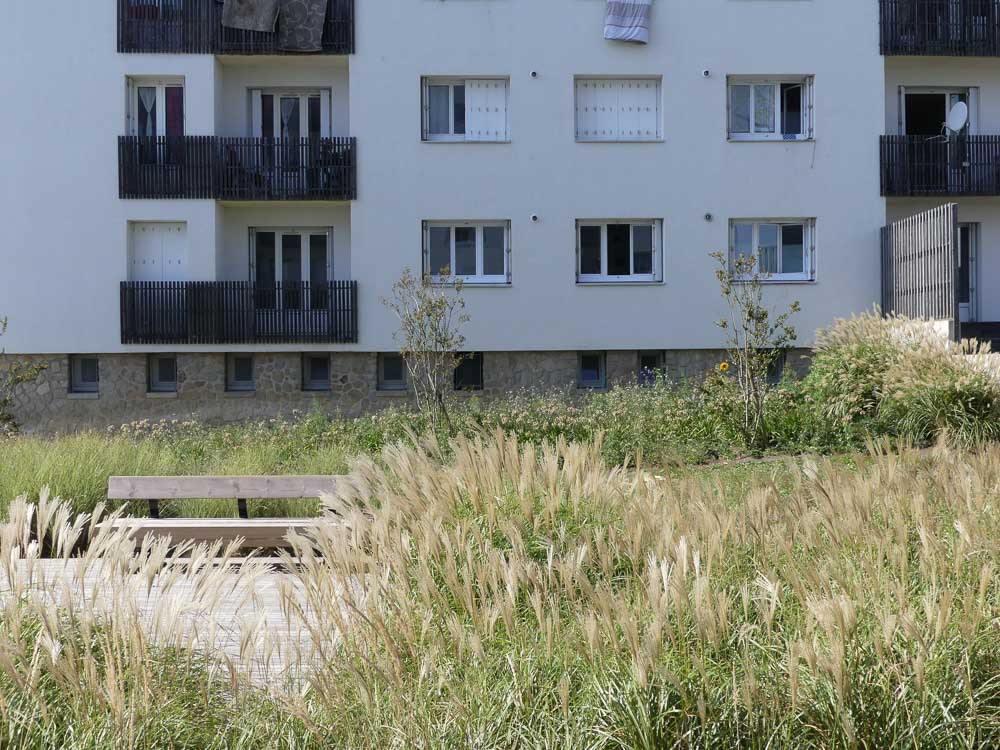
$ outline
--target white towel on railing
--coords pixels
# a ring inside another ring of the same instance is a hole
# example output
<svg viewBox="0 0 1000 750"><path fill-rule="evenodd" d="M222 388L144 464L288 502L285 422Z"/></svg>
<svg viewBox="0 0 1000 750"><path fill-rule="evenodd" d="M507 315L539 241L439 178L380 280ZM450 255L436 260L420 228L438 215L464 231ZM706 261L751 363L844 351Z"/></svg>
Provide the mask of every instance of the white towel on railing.
<svg viewBox="0 0 1000 750"><path fill-rule="evenodd" d="M649 22L652 0L608 0L604 34L604 39L632 42L643 44L649 43Z"/></svg>

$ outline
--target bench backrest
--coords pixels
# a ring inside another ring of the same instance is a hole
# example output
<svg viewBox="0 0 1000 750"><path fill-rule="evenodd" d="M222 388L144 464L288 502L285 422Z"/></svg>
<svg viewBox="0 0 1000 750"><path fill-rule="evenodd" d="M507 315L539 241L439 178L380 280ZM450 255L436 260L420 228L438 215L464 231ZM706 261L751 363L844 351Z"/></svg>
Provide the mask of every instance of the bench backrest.
<svg viewBox="0 0 1000 750"><path fill-rule="evenodd" d="M108 481L108 498L112 500L224 499L282 499L315 498L334 492L337 480L335 476L305 475L301 476L204 476L182 477L110 477Z"/></svg>

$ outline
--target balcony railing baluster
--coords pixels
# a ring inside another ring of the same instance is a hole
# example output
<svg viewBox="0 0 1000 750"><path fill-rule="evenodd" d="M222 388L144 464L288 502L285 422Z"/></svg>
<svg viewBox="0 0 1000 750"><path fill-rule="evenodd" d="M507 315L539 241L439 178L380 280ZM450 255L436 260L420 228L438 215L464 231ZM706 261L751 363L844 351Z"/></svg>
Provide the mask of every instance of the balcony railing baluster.
<svg viewBox="0 0 1000 750"><path fill-rule="evenodd" d="M357 281L333 281L315 284L308 282L265 284L253 282L122 282L120 292L122 344L241 344L356 343L358 339Z"/></svg>
<svg viewBox="0 0 1000 750"><path fill-rule="evenodd" d="M880 26L880 47L883 55L1000 56L1000 0L879 0Z"/></svg>
<svg viewBox="0 0 1000 750"><path fill-rule="evenodd" d="M302 54L295 52L285 52L277 47L277 33L245 31L221 26L222 4L214 0L118 0L118 51L122 53L174 53L254 55ZM354 0L330 0L323 33L321 54L336 55L354 53Z"/></svg>

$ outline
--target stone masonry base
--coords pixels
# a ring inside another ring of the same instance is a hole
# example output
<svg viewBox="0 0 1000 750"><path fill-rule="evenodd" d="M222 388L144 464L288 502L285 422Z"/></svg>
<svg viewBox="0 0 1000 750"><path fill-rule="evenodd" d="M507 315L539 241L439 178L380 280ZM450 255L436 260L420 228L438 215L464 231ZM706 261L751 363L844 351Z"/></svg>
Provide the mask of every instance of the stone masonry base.
<svg viewBox="0 0 1000 750"><path fill-rule="evenodd" d="M147 355L139 353L99 355L100 389L98 394L70 394L67 355L17 356L19 360L46 364L46 368L35 382L18 387L14 395L13 416L25 431L51 433L112 426L141 420L194 419L214 424L280 416L288 417L317 408L328 414L352 417L408 402L408 393L377 390L377 354L334 352L331 361L331 389L323 392L303 391L300 352L255 353L255 392L247 393L226 392L224 353L177 353L178 383L176 394L149 394L147 384ZM579 355L574 351L484 353L482 397L497 397L514 390L575 390ZM699 378L726 358L724 351L706 350L667 350L663 354L667 377L675 381ZM605 356L608 383L634 381L638 369L639 351L608 351ZM787 366L801 373L808 367L808 350L794 350L787 355Z"/></svg>

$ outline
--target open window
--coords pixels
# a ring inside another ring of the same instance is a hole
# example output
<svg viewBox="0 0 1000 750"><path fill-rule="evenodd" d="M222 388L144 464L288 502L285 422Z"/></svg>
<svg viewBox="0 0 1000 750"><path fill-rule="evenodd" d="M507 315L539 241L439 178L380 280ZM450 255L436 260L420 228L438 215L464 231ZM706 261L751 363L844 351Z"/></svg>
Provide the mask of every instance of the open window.
<svg viewBox="0 0 1000 750"><path fill-rule="evenodd" d="M579 220L577 224L577 279L579 283L657 282L662 280L662 223L658 220Z"/></svg>
<svg viewBox="0 0 1000 750"><path fill-rule="evenodd" d="M505 78L471 79L457 79L429 77L422 80L422 138L426 141L465 142L505 142L510 140L509 97L509 81Z"/></svg>
<svg viewBox="0 0 1000 750"><path fill-rule="evenodd" d="M730 77L728 84L728 137L732 140L807 140L814 137L813 77L776 80Z"/></svg>
<svg viewBox="0 0 1000 750"><path fill-rule="evenodd" d="M730 258L732 267L738 257L755 257L760 274L764 275L763 281L810 281L815 279L815 219L738 219L730 221Z"/></svg>
<svg viewBox="0 0 1000 750"><path fill-rule="evenodd" d="M510 222L472 222L434 221L424 222L423 241L423 265L426 276L436 283L447 278L461 278L465 284L507 284L511 283L510 264Z"/></svg>

